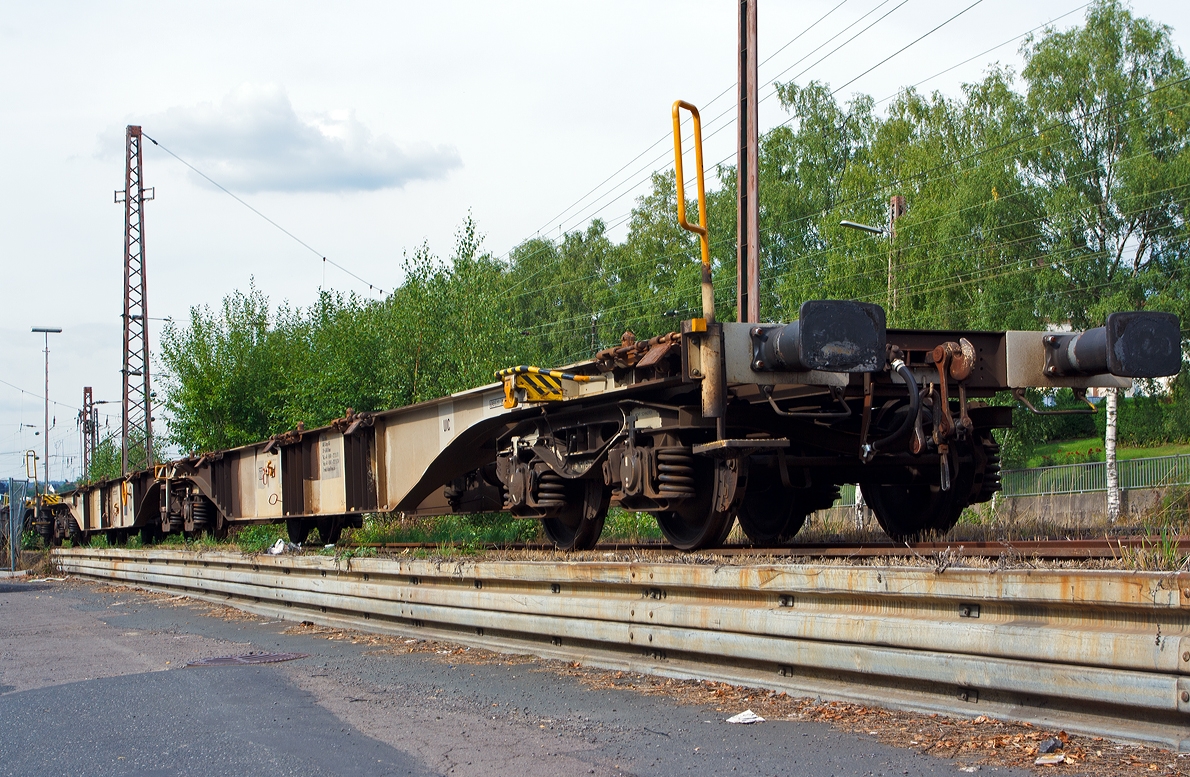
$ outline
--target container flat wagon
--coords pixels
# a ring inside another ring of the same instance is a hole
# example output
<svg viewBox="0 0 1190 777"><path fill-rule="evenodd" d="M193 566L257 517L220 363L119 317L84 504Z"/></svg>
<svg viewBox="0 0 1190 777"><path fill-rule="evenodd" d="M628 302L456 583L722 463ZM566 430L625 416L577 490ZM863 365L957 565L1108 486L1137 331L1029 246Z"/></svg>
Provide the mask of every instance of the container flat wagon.
<svg viewBox="0 0 1190 777"><path fill-rule="evenodd" d="M542 522L547 536L563 550L593 547L610 505L653 514L668 542L691 551L721 543L737 520L752 541L771 543L791 540L811 512L832 505L844 483L858 483L883 529L897 541L951 529L966 506L990 500L999 487L999 450L991 432L1011 426L1011 407L987 404L997 392L1012 391L1026 404L1025 388L1069 388L1085 398L1088 388L1128 388L1132 379L1176 375L1183 360L1178 317L1150 311L1114 313L1099 327L1082 333L949 331L888 329L881 306L849 300L806 301L792 324L717 322L714 313L697 120L699 222L688 222L683 196L678 197L678 221L701 238L703 315L683 321L678 331L638 342L627 332L620 345L558 370L516 365L497 373L498 382L420 404L382 412L352 412L320 429L295 429L252 445L185 458L115 480L82 486L42 512L36 527L50 541L102 532L223 532L237 524L284 521L292 541L302 542L315 527L324 542L335 542L344 526L358 526L367 513L468 514L501 511ZM684 191L680 152L676 164L679 191Z"/></svg>

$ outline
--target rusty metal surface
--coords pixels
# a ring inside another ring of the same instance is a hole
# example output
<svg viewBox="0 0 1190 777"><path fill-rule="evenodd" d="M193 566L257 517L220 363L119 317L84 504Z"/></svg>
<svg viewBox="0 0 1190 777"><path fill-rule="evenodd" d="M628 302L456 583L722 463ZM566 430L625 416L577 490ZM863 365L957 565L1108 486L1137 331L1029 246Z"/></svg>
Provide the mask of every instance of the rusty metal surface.
<svg viewBox="0 0 1190 777"><path fill-rule="evenodd" d="M725 666L773 678L770 687L821 688L826 681L916 708L945 709L959 704L971 714L1009 714L1020 719L1057 720L1070 729L1162 742L1185 750L1190 697L1190 575L1088 570L991 570L837 566L769 563L740 566L615 562L551 562L394 560L374 558L272 557L173 550L56 550L55 562L66 572L186 592L235 604L273 607L293 618L403 631L434 629L474 642L497 638L537 653L541 643L650 663L651 667L704 667L703 676L724 677Z"/></svg>
<svg viewBox="0 0 1190 777"><path fill-rule="evenodd" d="M726 545L705 550L710 554L734 557L849 558L914 557L933 558L939 554L947 554L956 558L1001 558L1031 560L1121 559L1127 551L1153 547L1154 539L1146 536L1127 536L1114 538L994 541L906 542L877 541L855 544L816 542L772 546L760 545ZM660 541L646 542L604 542L596 545L594 551L617 552L635 552L646 551L662 555L685 555ZM380 550L438 550L441 543L418 542L347 543L343 547L374 548ZM546 543L507 543L486 545L484 549L491 551L554 551L554 545ZM1164 539L1175 552L1183 553L1190 548L1190 537L1180 536ZM764 441L775 445L781 441Z"/></svg>

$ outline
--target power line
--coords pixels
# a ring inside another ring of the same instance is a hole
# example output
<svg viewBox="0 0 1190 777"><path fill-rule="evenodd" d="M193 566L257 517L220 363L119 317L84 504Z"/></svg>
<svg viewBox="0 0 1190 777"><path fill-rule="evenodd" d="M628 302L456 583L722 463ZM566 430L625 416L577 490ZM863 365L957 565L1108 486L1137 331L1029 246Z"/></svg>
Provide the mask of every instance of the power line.
<svg viewBox="0 0 1190 777"><path fill-rule="evenodd" d="M650 171L648 175L642 179L636 178L640 173L650 169L665 157L668 152L663 152L632 173L627 178L599 197L571 220L571 225L568 230L565 224L559 224L559 231L564 233L573 229L576 225L594 217L615 202L629 194L642 184L650 180L656 171ZM765 83L766 87L775 84L777 79L849 30L892 0L883 0L881 2L840 30ZM844 47L875 26L881 21L904 5L909 0L902 0L899 4L846 40L798 74L795 78L799 77ZM588 212L589 208L627 184L628 188L606 202L593 212ZM732 108L728 108L704 123L708 129L725 116L731 113ZM734 118L721 125L706 135L705 139L711 138L734 124ZM794 39L800 38L804 34L836 10L840 6L835 6ZM667 134L654 143L642 153L637 155L632 161L638 159L650 150L669 138ZM556 239L547 237L541 238L555 246L559 245L564 235ZM702 108L704 109L732 88L730 86ZM597 189L629 165L631 161L595 188ZM761 99L762 103L776 94L776 89ZM516 245L500 256L502 258L510 256ZM682 144L687 147L693 143L693 138L689 138ZM775 55L771 55L760 64L768 63ZM722 165L730 156L719 161L716 166ZM531 259L540 252L535 252L527 259ZM563 213L572 209L576 203L566 209ZM588 196L592 192L588 192L580 201ZM626 218L632 216L630 211ZM670 169L668 164L664 170ZM787 43L782 50L789 45ZM541 232L539 228L537 235Z"/></svg>
<svg viewBox="0 0 1190 777"><path fill-rule="evenodd" d="M795 78L800 77L874 27L909 1L901 0L900 3L873 21L801 71ZM783 71L767 81L764 86L774 85L777 79L882 7L892 0L884 0L865 14L849 24L833 36L809 52ZM590 215L579 214L576 223L580 223L600 212L612 203L631 193L636 187L652 178L653 170L643 179L637 179L625 190ZM708 140L734 125L736 119L732 118L705 135L703 139ZM732 108L728 108L705 123L708 129L718 121L732 112ZM667 152L663 152L634 174L638 174L667 156ZM761 104L776 94L775 90L759 100ZM715 164L718 166L730 159L732 154ZM685 140L684 146L693 145L693 138ZM665 170L672 166L666 165ZM608 196L609 192L602 197Z"/></svg>
<svg viewBox="0 0 1190 777"><path fill-rule="evenodd" d="M902 291L941 291L975 281L989 280L1030 269L1043 269L1043 266L1031 266L1032 262L1043 259L1053 262L1064 256L1086 249L1088 254L1067 261L1071 265L1082 263L1103 255L1080 244L1011 260L1008 264L1010 270L977 276L973 273L966 273L972 277L954 284L929 288L933 280L897 288ZM634 300L623 304L562 319L531 326L527 331L551 331L557 336L586 329L586 319L594 312L601 316L610 313L642 305L642 300ZM1035 221L1076 213L1086 209L1076 208L1061 212L1041 214L1035 218L1007 225L1000 225L996 228L1005 228ZM900 265L901 270L917 265L935 263L939 260L965 252L959 251L942 256L930 256L920 260ZM764 274L766 280L796 277L812 270L791 273L775 272L776 267L769 267ZM862 276L862 272L850 275L823 279L833 284L843 282ZM1149 195L1181 190L1190 187L1189 183L1145 193ZM1021 239L998 243L989 243L987 247L992 249L1003 248L1022 240ZM1155 229L1154 233L1181 229L1180 225L1175 224ZM724 304L734 302L734 289L729 289L725 294ZM580 322L575 326L560 330L552 329L555 325ZM868 295L859 299L877 299L885 294L883 290L874 296ZM1143 212L1144 207L1120 214L1126 216ZM930 244L911 244L902 248L908 250ZM670 253L666 258L677 258L681 255ZM863 257L848 261L862 261ZM962 272L954 276L961 279ZM1060 266L1049 269L1060 270ZM1040 232L1032 237L1042 236Z"/></svg>
<svg viewBox="0 0 1190 777"><path fill-rule="evenodd" d="M329 264L368 286L369 290L375 290L383 296L384 291L337 262L329 259L322 253L270 218L187 161L146 134L142 133L145 138L200 176L247 208L270 224L320 258L324 263Z"/></svg>
<svg viewBox="0 0 1190 777"><path fill-rule="evenodd" d="M618 169L555 216L550 219L541 227L532 234L539 235L571 210L621 172L650 151L658 145L670 140L671 135L666 133ZM759 64L761 67L813 29L848 1L842 0ZM704 110L730 92L734 85L727 87L702 106ZM684 117L683 124L688 123L692 120ZM500 256L504 257L511 253L511 249ZM881 5L889 1L885 0Z"/></svg>
<svg viewBox="0 0 1190 777"><path fill-rule="evenodd" d="M1017 35L977 54L913 84L909 88L915 88L921 85L941 76L1009 44L1047 27L1064 18L1088 7L1091 3L1086 3L1073 9L1027 31ZM898 92L876 101L873 105L878 105L894 98L905 90L898 90Z"/></svg>
<svg viewBox="0 0 1190 777"><path fill-rule="evenodd" d="M591 275L571 279L517 294L513 300L532 294L538 294L596 277ZM804 261L826 253L831 249L825 248L787 258L769 266L769 270L788 264L793 261ZM978 207L982 207L988 203L984 201L961 208L947 211L928 219L917 222L913 226L919 226ZM818 217L818 212L809 215L785 221L765 228L766 233ZM830 210L836 213L840 208L863 201L867 195L860 195L850 201L831 205ZM1149 150L1118 160L1122 163L1145 157L1167 148ZM1115 122L1107 129L1114 129L1139 121L1143 116ZM1030 149L1035 152L1056 146L1064 141L1057 139L1042 146ZM1006 200L1024 194L1028 190L1023 189L1001 196L999 200ZM935 166L920 184L934 180L934 175L944 166ZM1016 157L1017 152L1013 151L991 161L1000 162ZM730 242L726 236L712 241L712 245L719 247ZM1076 175L1076 179L1093 173L1096 168L1092 166L1085 171ZM1039 132L1044 132L1051 128L1047 127L1022 135L1019 139L1023 139ZM949 177L962 171L944 172L939 177ZM629 269L650 260L646 258L639 262L628 264ZM1190 105L1188 101L1170 108L1184 107ZM989 153L1007 144L985 150ZM525 281L521 281L510 288L515 288Z"/></svg>
<svg viewBox="0 0 1190 777"><path fill-rule="evenodd" d="M0 379L0 384L7 386L20 392L34 397L40 400L44 400L44 394L35 394L7 381ZM51 404L57 405L77 412L79 408L50 399Z"/></svg>
<svg viewBox="0 0 1190 777"><path fill-rule="evenodd" d="M836 93L840 91L877 68L885 64L906 50L966 13L979 4L984 0L976 0L965 8L908 44L850 80L832 92L832 94Z"/></svg>

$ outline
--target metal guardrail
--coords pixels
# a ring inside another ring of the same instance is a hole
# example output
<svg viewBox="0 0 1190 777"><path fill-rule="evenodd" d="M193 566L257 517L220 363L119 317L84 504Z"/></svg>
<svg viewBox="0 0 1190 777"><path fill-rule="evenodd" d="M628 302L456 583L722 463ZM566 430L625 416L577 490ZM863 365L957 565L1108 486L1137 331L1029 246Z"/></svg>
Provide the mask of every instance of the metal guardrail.
<svg viewBox="0 0 1190 777"><path fill-rule="evenodd" d="M1091 462L1020 470L1006 470L1002 472L1003 496L1034 496L1106 491L1106 462ZM1121 490L1164 487L1190 484L1190 454L1122 460L1116 462Z"/></svg>
<svg viewBox="0 0 1190 777"><path fill-rule="evenodd" d="M1159 743L1190 750L1190 575L1094 570L1013 571L802 565L724 566L654 563L432 561L359 558L341 562L329 556L279 557L175 551L66 549L54 551L54 561L63 572L141 585L232 605L272 617L381 632L435 636L484 647L676 677L694 677L924 711L1021 719L1087 733Z"/></svg>

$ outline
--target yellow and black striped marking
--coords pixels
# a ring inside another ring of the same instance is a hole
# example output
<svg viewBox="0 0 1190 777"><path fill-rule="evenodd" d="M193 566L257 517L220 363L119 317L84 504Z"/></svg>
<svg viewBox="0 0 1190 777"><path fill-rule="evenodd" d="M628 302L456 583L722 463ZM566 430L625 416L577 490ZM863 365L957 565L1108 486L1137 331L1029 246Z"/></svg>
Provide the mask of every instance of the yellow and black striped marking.
<svg viewBox="0 0 1190 777"><path fill-rule="evenodd" d="M504 383L505 400L503 405L509 409L517 407L518 402L537 402L560 401L564 399L561 381L588 382L592 380L592 376L582 375L555 370L546 370L535 366L521 365L504 369L495 373Z"/></svg>

